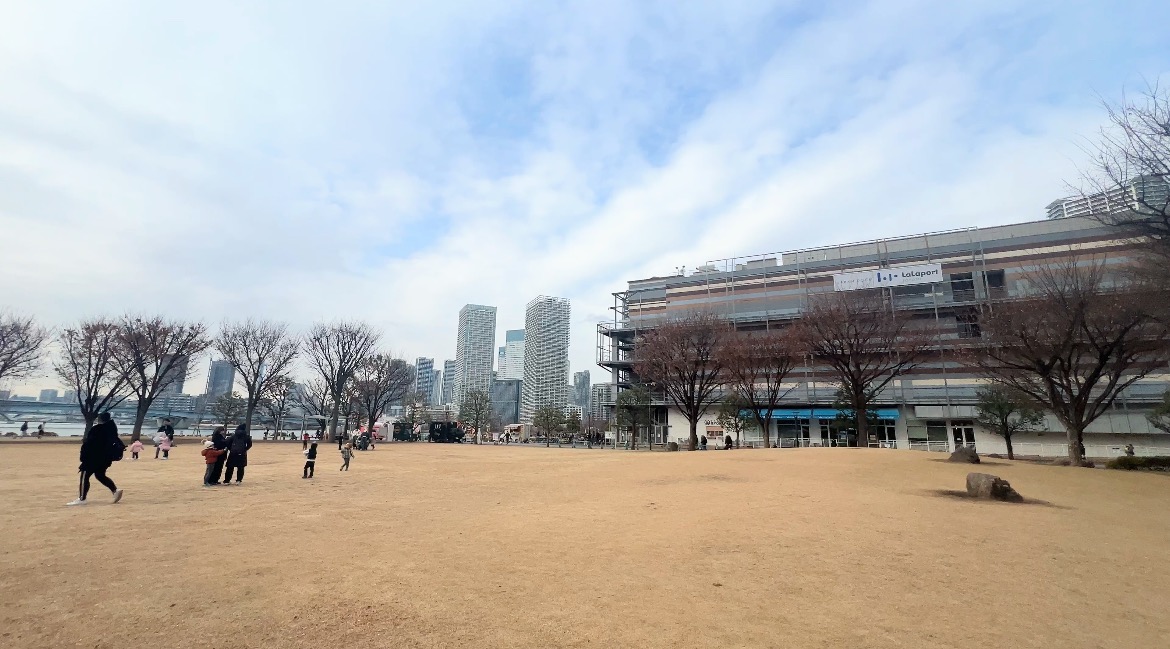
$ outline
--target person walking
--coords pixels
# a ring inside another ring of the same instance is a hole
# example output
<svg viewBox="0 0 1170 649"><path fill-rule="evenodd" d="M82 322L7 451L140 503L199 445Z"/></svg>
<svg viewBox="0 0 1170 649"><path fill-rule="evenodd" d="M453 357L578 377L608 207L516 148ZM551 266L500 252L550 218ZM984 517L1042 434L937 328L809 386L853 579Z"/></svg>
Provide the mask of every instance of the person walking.
<svg viewBox="0 0 1170 649"><path fill-rule="evenodd" d="M339 470L348 471L350 462L353 455L352 444L346 444L341 451L341 455L343 460L343 464Z"/></svg>
<svg viewBox="0 0 1170 649"><path fill-rule="evenodd" d="M313 442L309 448L303 451L306 457L306 462L303 471L303 479L313 478L315 467L315 462L317 455L317 443Z"/></svg>
<svg viewBox="0 0 1170 649"><path fill-rule="evenodd" d="M20 430L20 436L23 437L27 436L28 425L28 421L23 421Z"/></svg>
<svg viewBox="0 0 1170 649"><path fill-rule="evenodd" d="M136 461L139 459L139 453L143 450L144 446L140 439L134 441L130 446L130 450L132 454L132 459Z"/></svg>
<svg viewBox="0 0 1170 649"><path fill-rule="evenodd" d="M94 477L111 491L115 505L121 500L123 493L110 478L106 477L106 472L113 462L121 459L125 446L118 436L116 424L112 420L108 412L104 412L99 415L97 424L93 426L81 444L79 472L81 473L78 498L68 503L69 506L78 506L87 504L87 497L90 486L90 476Z"/></svg>
<svg viewBox="0 0 1170 649"><path fill-rule="evenodd" d="M162 453L162 460L169 460L169 452L171 449L173 440L164 433L161 433L161 438L159 448Z"/></svg>
<svg viewBox="0 0 1170 649"><path fill-rule="evenodd" d="M215 467L220 457L224 455L227 451L220 449L216 449L212 440L208 440L204 442L204 448L201 453L205 459L205 472L203 484L204 487L211 487L217 485L217 479L215 476Z"/></svg>
<svg viewBox="0 0 1170 649"><path fill-rule="evenodd" d="M343 432L343 433L337 436L337 442L339 451L343 450L343 445L348 437L348 433Z"/></svg>
<svg viewBox="0 0 1170 649"><path fill-rule="evenodd" d="M165 434L172 443L175 435L175 431L170 419L167 418L163 420L163 425L159 427L157 432Z"/></svg>
<svg viewBox="0 0 1170 649"><path fill-rule="evenodd" d="M219 426L214 429L211 440L214 449L224 452L216 456L210 481L213 485L218 483L222 475L227 456L227 451L230 445L230 440L225 434L225 427Z"/></svg>
<svg viewBox="0 0 1170 649"><path fill-rule="evenodd" d="M223 484L228 484L232 481L233 469L236 473L236 485L242 482L247 464L247 452L252 446L252 441L245 424L240 424L235 431L230 440L230 454L226 462L226 471Z"/></svg>
<svg viewBox="0 0 1170 649"><path fill-rule="evenodd" d="M302 434L303 450L307 450L309 445L309 436L308 431Z"/></svg>

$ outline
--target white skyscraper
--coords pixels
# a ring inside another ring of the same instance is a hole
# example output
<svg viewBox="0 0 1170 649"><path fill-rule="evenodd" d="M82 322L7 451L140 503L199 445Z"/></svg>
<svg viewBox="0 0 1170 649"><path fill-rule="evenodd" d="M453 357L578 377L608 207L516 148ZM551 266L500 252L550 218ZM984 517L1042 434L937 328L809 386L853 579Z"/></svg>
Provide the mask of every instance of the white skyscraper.
<svg viewBox="0 0 1170 649"><path fill-rule="evenodd" d="M542 406L553 406L561 410L568 402L568 385L567 381L569 366L568 354L570 321L570 301L563 298L539 296L527 304L524 337L524 366L522 390L521 423L531 423L534 412Z"/></svg>
<svg viewBox="0 0 1170 649"><path fill-rule="evenodd" d="M488 393L490 388L495 338L496 318L496 307L469 304L460 309L457 339L454 384L454 394L451 403L458 406L467 392L478 389Z"/></svg>
<svg viewBox="0 0 1170 649"><path fill-rule="evenodd" d="M507 330L505 337L505 346L501 348L500 361L498 369L498 379L523 379L524 373L525 330L520 330Z"/></svg>

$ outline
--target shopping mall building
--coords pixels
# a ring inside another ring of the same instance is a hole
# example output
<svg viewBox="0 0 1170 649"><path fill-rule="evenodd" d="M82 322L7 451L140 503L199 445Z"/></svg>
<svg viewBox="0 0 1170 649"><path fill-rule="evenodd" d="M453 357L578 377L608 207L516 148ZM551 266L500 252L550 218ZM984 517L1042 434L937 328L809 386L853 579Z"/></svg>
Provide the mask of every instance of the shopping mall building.
<svg viewBox="0 0 1170 649"><path fill-rule="evenodd" d="M931 359L890 384L876 398L880 424L869 444L891 448L945 451L972 444L982 453L1005 452L1003 439L978 427L973 421L976 389L986 382L954 360L954 349L963 345L963 339L980 337L979 313L1025 290L1029 273L1042 264L1075 255L1080 259L1095 257L1114 270L1129 263L1135 245L1114 229L1087 218L1070 217L985 228L974 228L715 261L677 275L630 281L626 291L614 294L614 319L598 324L598 364L611 372L614 396L637 380L631 365L637 338L664 318L700 309L722 314L740 330L765 329L799 318L813 294L886 285L896 312L929 321L939 343ZM782 447L844 445L855 438L834 426L837 385L826 368L811 367L795 371L783 407L774 412L772 439L779 435ZM1118 455L1126 444L1133 444L1142 455L1170 449L1170 436L1151 426L1146 417L1170 385L1170 373L1164 371L1148 376L1125 391L1110 411L1091 426L1084 439L1090 457ZM1014 437L1016 453L1058 456L1067 454L1061 425L1050 415L1042 429ZM681 413L657 398L652 407L652 438L655 443L686 440L690 429ZM713 442L724 438L713 411L698 428ZM760 431L746 432L746 443L761 444Z"/></svg>

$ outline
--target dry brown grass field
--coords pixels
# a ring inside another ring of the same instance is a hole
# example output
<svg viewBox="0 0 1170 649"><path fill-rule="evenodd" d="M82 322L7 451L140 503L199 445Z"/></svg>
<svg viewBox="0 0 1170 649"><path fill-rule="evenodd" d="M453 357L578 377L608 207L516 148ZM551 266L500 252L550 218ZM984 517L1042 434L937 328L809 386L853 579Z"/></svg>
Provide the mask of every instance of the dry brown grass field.
<svg viewBox="0 0 1170 649"><path fill-rule="evenodd" d="M1006 477L1033 503L983 503L948 496L939 490L962 489L969 466L944 463L933 453L882 450L822 449L653 453L490 446L388 444L356 456L349 473L339 473L336 448L323 445L316 479L302 480L301 444L256 443L243 487L200 488L203 464L194 441L176 447L170 461L117 462L109 473L127 493L119 505L96 483L86 508L64 507L75 493L76 444L1 443L0 646L9 648L286 647L1170 647L1170 479L1164 476L998 462L980 469Z"/></svg>

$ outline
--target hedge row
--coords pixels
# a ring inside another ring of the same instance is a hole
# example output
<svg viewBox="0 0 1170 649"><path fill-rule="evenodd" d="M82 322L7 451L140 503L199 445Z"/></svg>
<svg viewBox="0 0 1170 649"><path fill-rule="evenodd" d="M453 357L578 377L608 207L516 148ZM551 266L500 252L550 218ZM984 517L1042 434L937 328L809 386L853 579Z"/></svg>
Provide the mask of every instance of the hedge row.
<svg viewBox="0 0 1170 649"><path fill-rule="evenodd" d="M1106 467L1110 469L1130 470L1170 471L1170 456L1154 456L1150 457L1122 456L1111 460L1107 463Z"/></svg>

